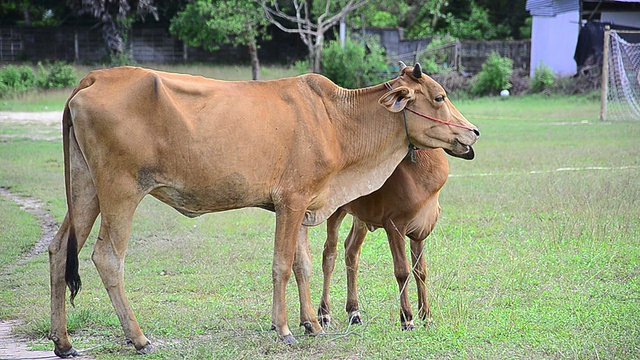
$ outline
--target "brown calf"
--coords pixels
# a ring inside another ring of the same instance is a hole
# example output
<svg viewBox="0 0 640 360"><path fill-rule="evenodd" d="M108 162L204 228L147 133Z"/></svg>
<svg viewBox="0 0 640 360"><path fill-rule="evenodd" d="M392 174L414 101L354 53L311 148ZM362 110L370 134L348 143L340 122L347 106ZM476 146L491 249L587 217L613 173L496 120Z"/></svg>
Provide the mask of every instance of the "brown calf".
<svg viewBox="0 0 640 360"><path fill-rule="evenodd" d="M347 271L347 301L346 308L351 324L361 323L356 282L361 246L368 232L383 227L386 232L394 263L394 273L400 290L401 324L404 330L414 329L413 315L408 299L406 286L411 270L405 251L405 235L410 238L413 273L417 284L418 302L418 315L422 320L431 319L430 307L426 294L426 266L423 254L424 241L434 228L440 212L438 201L439 192L447 180L449 172L448 161L442 149L427 149L416 151L416 163L412 163L408 157L403 160L381 188L373 193L359 198L339 208L327 221L327 235L323 255L323 293L318 312L319 322L324 326L330 325L330 311L329 288L337 252L338 231L342 221L348 212L353 215L353 224L345 243L345 260Z"/></svg>

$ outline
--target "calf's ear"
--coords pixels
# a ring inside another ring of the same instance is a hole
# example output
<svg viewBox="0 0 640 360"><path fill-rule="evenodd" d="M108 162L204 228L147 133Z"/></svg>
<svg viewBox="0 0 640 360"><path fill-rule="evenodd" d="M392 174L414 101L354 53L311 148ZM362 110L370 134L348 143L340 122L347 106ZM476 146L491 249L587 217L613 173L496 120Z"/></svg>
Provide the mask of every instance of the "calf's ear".
<svg viewBox="0 0 640 360"><path fill-rule="evenodd" d="M400 86L384 94L379 100L379 104L383 106L388 110L392 112L399 112L404 109L409 101L413 100L415 91L405 86Z"/></svg>

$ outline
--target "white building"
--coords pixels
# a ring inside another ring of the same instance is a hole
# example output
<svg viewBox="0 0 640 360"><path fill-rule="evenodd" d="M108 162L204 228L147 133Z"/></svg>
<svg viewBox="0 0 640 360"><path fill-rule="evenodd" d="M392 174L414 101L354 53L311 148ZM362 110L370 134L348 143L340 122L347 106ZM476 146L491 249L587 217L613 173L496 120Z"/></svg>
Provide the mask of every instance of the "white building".
<svg viewBox="0 0 640 360"><path fill-rule="evenodd" d="M526 7L532 17L530 75L533 76L535 69L542 63L551 68L558 76L569 76L575 74L577 70L574 55L580 28L580 5L579 0L527 0Z"/></svg>
<svg viewBox="0 0 640 360"><path fill-rule="evenodd" d="M581 26L585 21L599 21L621 26L640 27L640 0L527 0L526 7L532 17L530 75L534 73L536 67L543 63L551 68L557 75L564 76L574 75L577 70L574 55Z"/></svg>

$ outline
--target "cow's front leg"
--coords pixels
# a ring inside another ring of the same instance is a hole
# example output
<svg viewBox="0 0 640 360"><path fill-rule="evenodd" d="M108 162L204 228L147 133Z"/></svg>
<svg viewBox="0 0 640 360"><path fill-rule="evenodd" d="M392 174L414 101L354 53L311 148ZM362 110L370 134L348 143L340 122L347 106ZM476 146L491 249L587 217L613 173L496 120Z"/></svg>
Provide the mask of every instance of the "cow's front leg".
<svg viewBox="0 0 640 360"><path fill-rule="evenodd" d="M272 267L273 294L272 307L272 327L276 332L279 339L288 344L296 342L288 326L286 310L286 287L291 275L293 262L297 249L297 245L299 233L304 216L305 204L288 202L276 206L276 225L274 247L274 255Z"/></svg>
<svg viewBox="0 0 640 360"><path fill-rule="evenodd" d="M310 252L308 234L308 228L305 226L300 226L296 253L293 265L293 269L298 287L300 306L300 325L305 327L305 334L310 335L315 335L322 334L323 331L314 312L311 301L310 294L310 279L312 271L311 257Z"/></svg>

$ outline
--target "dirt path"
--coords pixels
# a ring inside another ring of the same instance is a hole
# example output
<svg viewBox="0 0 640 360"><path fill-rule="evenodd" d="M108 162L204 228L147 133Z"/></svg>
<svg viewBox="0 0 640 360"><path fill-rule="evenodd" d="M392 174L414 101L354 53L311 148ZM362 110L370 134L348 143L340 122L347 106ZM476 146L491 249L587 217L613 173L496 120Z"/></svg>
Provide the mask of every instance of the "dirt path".
<svg viewBox="0 0 640 360"><path fill-rule="evenodd" d="M44 209L44 203L38 200L13 194L8 188L0 186L0 195L20 205L22 210L34 215L40 221L42 236L32 249L18 258L16 262L3 269L1 275L9 274L30 260L46 251L57 230L59 225L51 214ZM46 351L34 351L28 349L27 339L21 338L12 333L12 328L22 323L20 320L0 321L0 360L9 359L57 359L52 350ZM5 123L28 125L36 124L53 126L59 124L61 117L61 112L33 113L0 112L0 122ZM83 356L83 360L91 358Z"/></svg>

